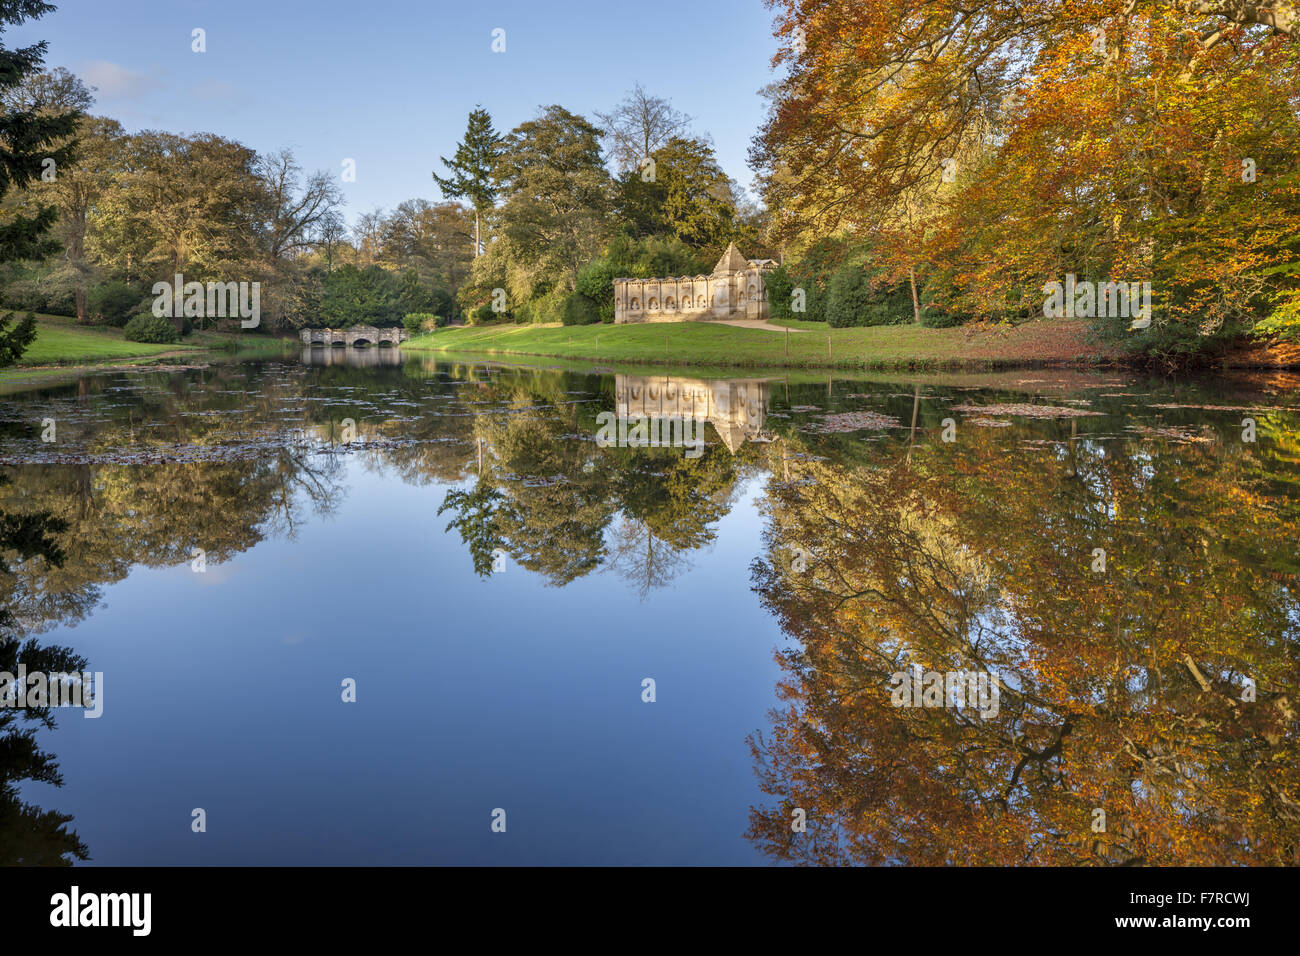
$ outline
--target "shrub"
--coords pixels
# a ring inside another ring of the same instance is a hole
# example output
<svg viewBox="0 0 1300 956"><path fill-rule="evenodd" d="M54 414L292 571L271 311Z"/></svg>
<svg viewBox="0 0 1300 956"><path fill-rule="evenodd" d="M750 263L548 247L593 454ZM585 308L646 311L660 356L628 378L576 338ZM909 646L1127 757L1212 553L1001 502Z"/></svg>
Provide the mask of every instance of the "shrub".
<svg viewBox="0 0 1300 956"><path fill-rule="evenodd" d="M25 267L19 264L12 264L0 278L0 307L17 310L68 316L75 316L74 291L77 280L76 268L67 263L59 261Z"/></svg>
<svg viewBox="0 0 1300 956"><path fill-rule="evenodd" d="M793 290L797 284L786 265L782 264L765 275L765 284L771 317L783 319L806 319L806 312L797 313L792 310Z"/></svg>
<svg viewBox="0 0 1300 956"><path fill-rule="evenodd" d="M615 311L613 280L621 274L614 263L607 259L599 259L579 271L576 284L577 292L596 305L599 322L613 322ZM565 318L566 324L586 324L584 323L571 323Z"/></svg>
<svg viewBox="0 0 1300 956"><path fill-rule="evenodd" d="M564 322L564 312L566 300L570 293L561 288L555 288L531 299L513 309L513 319L517 324L530 323L543 324L560 323Z"/></svg>
<svg viewBox="0 0 1300 956"><path fill-rule="evenodd" d="M826 318L831 327L872 326L907 323L912 317L910 302L906 288L902 285L891 288L880 286L866 270L857 265L845 264L831 277L826 294Z"/></svg>
<svg viewBox="0 0 1300 956"><path fill-rule="evenodd" d="M928 328L949 328L961 325L964 321L962 316L943 308L927 308L922 311L922 326Z"/></svg>
<svg viewBox="0 0 1300 956"><path fill-rule="evenodd" d="M448 320L440 315L424 312L418 313L407 313L403 320L403 325L406 330L413 335L426 331L431 331L447 324Z"/></svg>
<svg viewBox="0 0 1300 956"><path fill-rule="evenodd" d="M134 313L139 310L141 301L140 293L124 282L110 281L93 286L88 292L87 301L88 313L93 321L114 327L123 327Z"/></svg>
<svg viewBox="0 0 1300 956"><path fill-rule="evenodd" d="M576 292L565 299L562 311L561 320L564 325L580 325L595 324L603 321L599 304L581 292Z"/></svg>
<svg viewBox="0 0 1300 956"><path fill-rule="evenodd" d="M41 292L38 281L33 278L24 278L6 283L0 293L0 307L22 311L43 311L45 299Z"/></svg>
<svg viewBox="0 0 1300 956"><path fill-rule="evenodd" d="M178 333L170 319L155 316L150 312L144 312L133 317L126 324L123 331L125 339L136 342L169 344L178 341Z"/></svg>
<svg viewBox="0 0 1300 956"><path fill-rule="evenodd" d="M973 320L974 316L962 305L962 291L956 283L953 276L949 270L941 269L930 275L920 293L923 326L931 328L947 328L957 326Z"/></svg>

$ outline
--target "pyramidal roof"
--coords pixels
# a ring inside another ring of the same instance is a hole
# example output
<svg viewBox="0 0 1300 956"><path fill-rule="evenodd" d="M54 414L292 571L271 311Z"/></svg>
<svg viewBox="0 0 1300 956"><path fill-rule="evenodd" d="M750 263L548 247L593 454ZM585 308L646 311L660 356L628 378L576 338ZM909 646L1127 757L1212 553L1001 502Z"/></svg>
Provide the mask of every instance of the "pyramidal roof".
<svg viewBox="0 0 1300 956"><path fill-rule="evenodd" d="M713 276L746 271L749 267L749 262L740 253L733 242L731 242L713 271Z"/></svg>

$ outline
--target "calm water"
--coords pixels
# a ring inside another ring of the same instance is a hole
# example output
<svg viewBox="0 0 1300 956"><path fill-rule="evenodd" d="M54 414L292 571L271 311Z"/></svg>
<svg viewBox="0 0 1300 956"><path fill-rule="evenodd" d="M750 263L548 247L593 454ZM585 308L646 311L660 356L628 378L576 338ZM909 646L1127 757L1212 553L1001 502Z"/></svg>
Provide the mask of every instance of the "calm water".
<svg viewBox="0 0 1300 956"><path fill-rule="evenodd" d="M871 863L1296 863L1300 824L1297 736L1300 409L1290 383L1264 378L1196 384L1058 371L868 380L704 379L435 363L376 350L307 352L301 359L93 376L71 385L0 397L0 588L4 601L0 669L100 671L102 717L0 710L0 861L48 862L75 851L74 830L92 864ZM604 447L596 441L599 413L686 415L708 423L699 457L680 447ZM996 707L958 698L900 707L896 688L912 672L997 677Z"/></svg>

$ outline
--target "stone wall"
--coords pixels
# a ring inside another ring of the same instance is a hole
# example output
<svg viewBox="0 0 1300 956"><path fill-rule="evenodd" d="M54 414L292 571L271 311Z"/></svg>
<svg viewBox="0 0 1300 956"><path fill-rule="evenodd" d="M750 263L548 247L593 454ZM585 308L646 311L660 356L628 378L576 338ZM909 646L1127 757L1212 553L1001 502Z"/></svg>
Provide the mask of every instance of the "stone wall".
<svg viewBox="0 0 1300 956"><path fill-rule="evenodd" d="M615 321L619 323L741 318L767 319L768 313L763 270L756 268L735 275L656 278L650 279L621 278L613 280L615 301Z"/></svg>

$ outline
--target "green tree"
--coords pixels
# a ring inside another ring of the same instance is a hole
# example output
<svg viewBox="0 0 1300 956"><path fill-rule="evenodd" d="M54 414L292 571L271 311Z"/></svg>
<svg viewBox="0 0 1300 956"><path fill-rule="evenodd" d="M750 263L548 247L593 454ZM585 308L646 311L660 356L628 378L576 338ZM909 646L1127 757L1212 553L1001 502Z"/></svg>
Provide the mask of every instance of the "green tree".
<svg viewBox="0 0 1300 956"><path fill-rule="evenodd" d="M0 200L13 188L23 189L40 179L42 172L67 165L72 159L73 138L80 114L76 109L59 112L44 110L33 104L0 102ZM0 216L0 263L23 258L42 258L57 250L57 244L45 236L56 221L57 209L46 204L30 215L11 210ZM21 85L26 77L39 73L47 46L45 40L29 46L10 49L0 44L0 96ZM12 312L0 318L0 367L16 360L35 337L34 317L29 315L11 330ZM52 11L54 6L42 0L0 0L0 38L5 27L20 25Z"/></svg>
<svg viewBox="0 0 1300 956"><path fill-rule="evenodd" d="M490 113L481 107L477 107L469 113L466 132L452 159L441 158L441 162L451 171L447 177L441 177L435 171L432 176L445 197L449 199L468 198L475 214L474 257L480 256L483 248L480 230L480 217L496 200L498 193L492 174L502 150L501 137L493 127Z"/></svg>
<svg viewBox="0 0 1300 956"><path fill-rule="evenodd" d="M30 112L41 116L60 116L71 112L79 115L75 133L76 153L74 164L50 168L51 179L44 176L16 200L23 211L37 211L46 204L51 204L58 210L59 220L55 236L64 245L64 257L73 271L73 301L79 323L88 323L87 288L92 270L85 257L84 243L89 205L105 186L106 143L121 132L117 122L84 116L94 102L91 91L80 79L65 69L57 68L53 71L28 74L18 85L0 91L0 105L9 110Z"/></svg>
<svg viewBox="0 0 1300 956"><path fill-rule="evenodd" d="M115 120L87 116L81 122L77 162L61 172L51 187L51 196L60 213L60 229L67 259L76 271L74 300L78 323L87 324L90 320L88 297L88 282L94 270L87 256L86 243L91 211L113 185L118 169L117 154L123 131Z"/></svg>
<svg viewBox="0 0 1300 956"><path fill-rule="evenodd" d="M194 281L213 279L224 281L260 273L269 260L267 192L263 179L258 177L256 152L235 141L207 133L188 137L160 131L146 131L123 139L121 172L115 176L115 185L94 208L94 245L101 261L127 264L127 280L137 267L147 280L169 280L177 272ZM285 219L280 223L281 235L293 234ZM178 332L183 323L176 317Z"/></svg>
<svg viewBox="0 0 1300 956"><path fill-rule="evenodd" d="M673 137L651 155L654 164L625 173L619 182L618 210L638 235L671 234L694 246L722 246L734 230L735 205L732 196L732 184L717 162L712 147L700 140Z"/></svg>
<svg viewBox="0 0 1300 956"><path fill-rule="evenodd" d="M579 269L596 256L606 231L605 222L610 207L611 181L601 159L600 131L585 119L557 105L547 106L539 117L522 124L510 133L494 172L506 201L494 214L512 262L545 281L536 284L552 286L562 283L571 291L575 286Z"/></svg>

